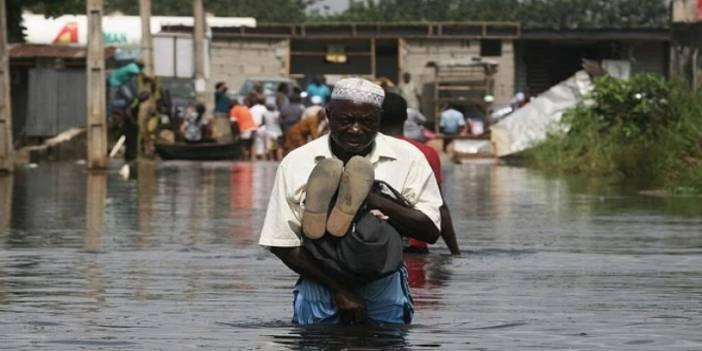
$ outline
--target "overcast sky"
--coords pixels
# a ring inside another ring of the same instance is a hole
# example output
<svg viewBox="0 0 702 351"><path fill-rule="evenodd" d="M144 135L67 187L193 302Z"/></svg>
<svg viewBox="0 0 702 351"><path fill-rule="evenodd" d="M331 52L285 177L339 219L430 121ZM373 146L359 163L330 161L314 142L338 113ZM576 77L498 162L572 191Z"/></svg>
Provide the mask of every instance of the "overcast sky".
<svg viewBox="0 0 702 351"><path fill-rule="evenodd" d="M318 9L322 14L326 13L325 7L328 6L328 10L330 13L334 13L342 11L348 8L349 0L322 0L315 5L309 9Z"/></svg>

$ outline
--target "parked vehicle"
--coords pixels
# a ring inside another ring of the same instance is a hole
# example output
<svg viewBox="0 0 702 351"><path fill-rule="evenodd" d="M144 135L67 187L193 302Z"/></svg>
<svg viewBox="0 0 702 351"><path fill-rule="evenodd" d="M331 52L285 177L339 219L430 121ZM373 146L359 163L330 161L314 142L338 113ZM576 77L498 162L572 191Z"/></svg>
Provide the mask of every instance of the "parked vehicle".
<svg viewBox="0 0 702 351"><path fill-rule="evenodd" d="M160 78L162 87L168 91L170 110L168 113L170 117L179 120L183 117L188 107L196 101L196 95L194 83L192 79L180 78L169 78L163 77Z"/></svg>

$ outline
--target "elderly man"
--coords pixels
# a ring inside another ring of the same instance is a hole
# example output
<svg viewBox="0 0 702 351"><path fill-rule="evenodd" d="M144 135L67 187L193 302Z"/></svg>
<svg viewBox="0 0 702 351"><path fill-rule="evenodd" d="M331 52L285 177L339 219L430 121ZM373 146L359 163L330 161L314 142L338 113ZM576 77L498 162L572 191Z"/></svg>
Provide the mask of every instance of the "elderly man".
<svg viewBox="0 0 702 351"><path fill-rule="evenodd" d="M279 166L261 234L259 244L268 248L291 269L302 276L293 290L294 307L293 322L304 325L324 323L343 323L410 324L413 312L412 301L407 283L407 273L403 266L394 273L361 286L355 286L328 273L321 265L302 245L303 237L302 223L308 178L319 161L326 159L338 160L345 164L355 156L362 156L372 164L376 180L383 180L402 194L413 207L405 207L374 191L368 194L366 200L368 207L379 211L400 234L433 243L439 238L441 197L438 186L431 169L422 153L409 143L378 133L384 92L378 85L359 78L346 78L336 83L326 110L331 132L293 151L284 158Z"/></svg>

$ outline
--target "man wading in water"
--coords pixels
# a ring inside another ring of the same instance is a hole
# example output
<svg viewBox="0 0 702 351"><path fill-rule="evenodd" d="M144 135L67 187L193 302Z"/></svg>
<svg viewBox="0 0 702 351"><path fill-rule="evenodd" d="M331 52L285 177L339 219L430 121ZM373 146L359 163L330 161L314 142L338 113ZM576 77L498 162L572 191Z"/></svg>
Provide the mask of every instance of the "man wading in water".
<svg viewBox="0 0 702 351"><path fill-rule="evenodd" d="M352 225L353 216L363 203L378 216L383 218L402 235L433 243L439 238L441 197L434 175L423 154L409 143L378 133L384 92L378 85L359 78L348 78L337 82L326 110L331 134L323 136L288 154L279 165L260 238L259 244L268 248L291 269L301 275L293 291L294 309L293 322L303 325L327 323L367 323L410 324L413 312L412 302L407 282L407 272L403 266L376 280L360 285L354 284L329 272L303 245L303 240L311 240L330 236L342 238ZM373 179L385 182L404 196L411 207L403 206L370 187ZM335 203L332 197L338 190L339 201Z"/></svg>

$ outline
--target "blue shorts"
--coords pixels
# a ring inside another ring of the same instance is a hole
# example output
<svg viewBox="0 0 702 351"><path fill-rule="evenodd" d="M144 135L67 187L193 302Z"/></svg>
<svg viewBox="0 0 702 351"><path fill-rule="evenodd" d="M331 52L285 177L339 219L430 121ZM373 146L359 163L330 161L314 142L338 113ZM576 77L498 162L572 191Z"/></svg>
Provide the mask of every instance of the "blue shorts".
<svg viewBox="0 0 702 351"><path fill-rule="evenodd" d="M410 324L414 312L412 299L408 284L408 274L404 266L394 274L372 282L356 291L366 303L369 321L373 324ZM340 316L334 302L333 295L327 287L308 280L300 279L293 290L293 304L294 310L293 323L300 325L327 324L341 324Z"/></svg>

